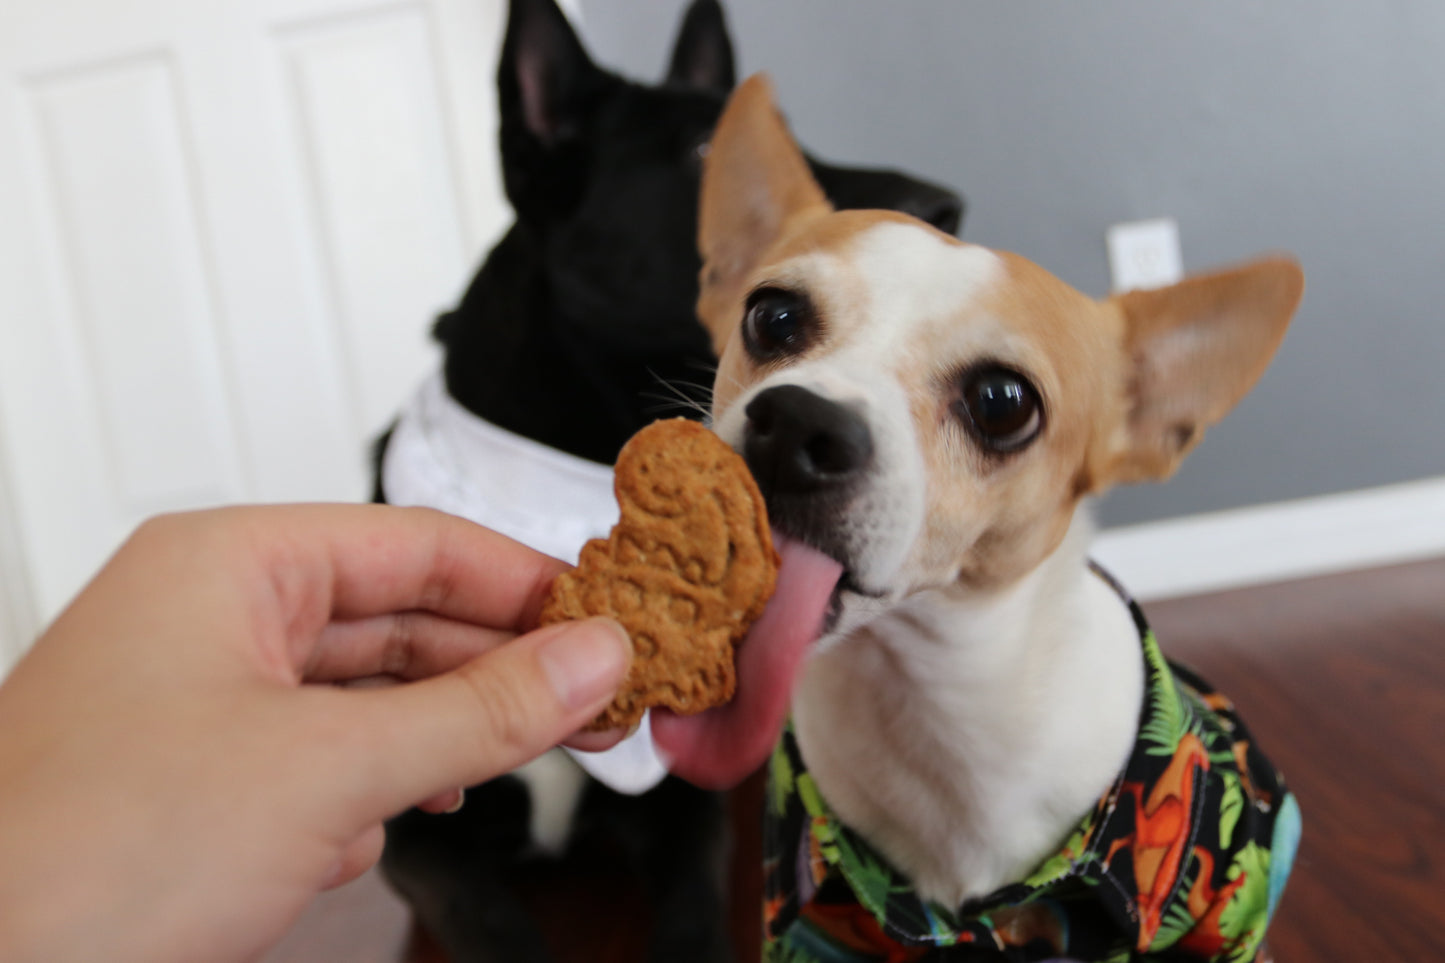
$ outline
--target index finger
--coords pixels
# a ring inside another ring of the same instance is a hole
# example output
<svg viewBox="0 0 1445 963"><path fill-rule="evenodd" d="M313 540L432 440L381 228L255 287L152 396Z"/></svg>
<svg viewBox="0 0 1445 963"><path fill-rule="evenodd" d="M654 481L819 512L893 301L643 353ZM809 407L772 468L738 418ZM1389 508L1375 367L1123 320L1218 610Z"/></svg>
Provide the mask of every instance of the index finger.
<svg viewBox="0 0 1445 963"><path fill-rule="evenodd" d="M421 611L480 626L524 632L533 627L551 579L568 566L491 530L454 516L429 509L373 505L324 505L320 504L233 509L237 522L250 532L256 554L293 630L305 626L316 632L333 619L359 619L396 612Z"/></svg>

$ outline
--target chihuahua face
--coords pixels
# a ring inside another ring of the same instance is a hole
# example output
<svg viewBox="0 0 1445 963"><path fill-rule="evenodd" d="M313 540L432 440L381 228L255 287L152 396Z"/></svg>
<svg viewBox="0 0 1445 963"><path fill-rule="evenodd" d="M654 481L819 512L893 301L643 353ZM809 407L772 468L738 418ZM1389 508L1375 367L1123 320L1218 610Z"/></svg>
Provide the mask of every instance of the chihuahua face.
<svg viewBox="0 0 1445 963"><path fill-rule="evenodd" d="M1094 301L1023 258L963 243L908 216L879 211L832 211L811 179L774 107L765 80L755 77L739 89L718 128L705 173L700 237L705 260L699 309L722 358L713 400L716 430L747 457L779 529L830 554L845 567L844 590L851 596L890 600L942 585L989 588L1010 583L1035 567L1060 543L1081 497L1116 482L1164 476L1253 383L1280 339L1301 289L1297 267L1275 259L1157 291Z"/></svg>
<svg viewBox="0 0 1445 963"><path fill-rule="evenodd" d="M716 430L743 453L766 494L778 528L833 555L847 570L845 588L860 595L895 599L923 588L958 582L997 585L1028 571L1062 536L1079 496L1094 487L1083 466L1092 424L1114 416L1118 400L1106 389L1116 366L1107 342L1119 319L1023 260L965 244L902 216L850 212L825 215L807 232L779 245L747 274L739 326L724 355L715 396Z"/></svg>

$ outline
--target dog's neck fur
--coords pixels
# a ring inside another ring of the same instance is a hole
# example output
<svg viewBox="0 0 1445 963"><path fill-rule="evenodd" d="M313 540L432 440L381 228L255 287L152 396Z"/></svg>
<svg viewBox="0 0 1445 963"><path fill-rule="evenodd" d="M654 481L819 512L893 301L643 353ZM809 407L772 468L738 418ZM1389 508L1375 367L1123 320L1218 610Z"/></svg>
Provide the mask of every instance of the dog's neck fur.
<svg viewBox="0 0 1445 963"><path fill-rule="evenodd" d="M1136 736L1145 675L1137 631L1121 598L1087 568L1085 553L1090 525L1081 511L1066 539L1041 566L1008 588L980 592L960 586L922 592L821 646L805 668L792 704L796 734L807 765L828 805L914 881L921 895L952 907L1023 878L1055 850L1122 769Z"/></svg>

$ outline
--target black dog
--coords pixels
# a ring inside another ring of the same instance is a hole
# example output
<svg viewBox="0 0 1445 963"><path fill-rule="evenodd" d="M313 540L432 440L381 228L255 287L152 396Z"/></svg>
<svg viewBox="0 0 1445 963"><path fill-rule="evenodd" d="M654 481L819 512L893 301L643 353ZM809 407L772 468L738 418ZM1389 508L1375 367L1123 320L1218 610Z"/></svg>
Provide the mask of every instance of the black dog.
<svg viewBox="0 0 1445 963"><path fill-rule="evenodd" d="M504 180L517 221L485 261L457 308L439 319L433 332L445 349L445 392L475 416L507 431L596 463L611 464L622 444L670 404L697 418L716 359L693 312L700 264L695 245L700 160L734 78L732 49L717 0L695 0L687 11L664 84L641 86L595 66L553 0L512 0L498 75ZM470 789L461 812L437 817L413 810L389 823L383 870L453 960L546 960L544 939L510 884L536 859L622 859L643 879L652 908L651 959L696 962L727 958L718 868L723 816L720 798L670 777L640 796L621 795L592 780L584 781L561 856L539 854L529 827L535 805L522 781L509 775ZM838 207L898 208L955 233L964 207L956 194L900 174L833 167L810 160L816 177ZM376 499L386 500L379 467Z"/></svg>

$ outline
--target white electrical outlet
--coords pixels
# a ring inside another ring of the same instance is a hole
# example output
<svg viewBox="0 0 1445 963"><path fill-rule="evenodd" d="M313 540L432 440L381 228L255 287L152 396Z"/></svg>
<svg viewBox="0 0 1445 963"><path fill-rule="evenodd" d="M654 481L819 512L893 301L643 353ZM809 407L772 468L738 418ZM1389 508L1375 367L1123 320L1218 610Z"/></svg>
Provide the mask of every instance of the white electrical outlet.
<svg viewBox="0 0 1445 963"><path fill-rule="evenodd" d="M1172 217L1147 220L1116 224L1108 229L1106 237L1113 292L1162 287L1179 281L1184 276L1177 223Z"/></svg>

